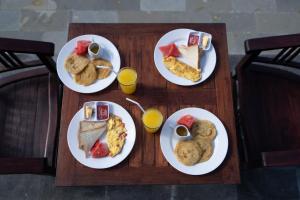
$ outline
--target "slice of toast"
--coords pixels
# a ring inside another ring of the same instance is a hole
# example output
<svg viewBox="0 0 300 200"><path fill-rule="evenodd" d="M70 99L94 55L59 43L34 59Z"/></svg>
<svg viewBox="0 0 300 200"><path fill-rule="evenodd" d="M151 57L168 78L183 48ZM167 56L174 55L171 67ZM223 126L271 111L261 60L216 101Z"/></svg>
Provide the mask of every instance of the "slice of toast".
<svg viewBox="0 0 300 200"><path fill-rule="evenodd" d="M79 148L83 150L85 153L86 157L90 156L89 155L89 152L95 143L101 136L106 130L106 122L95 122L85 121L81 121L80 124L78 134Z"/></svg>
<svg viewBox="0 0 300 200"><path fill-rule="evenodd" d="M188 65L198 70L199 68L199 49L198 45L194 45L190 46L180 45L178 48L181 54L181 59Z"/></svg>
<svg viewBox="0 0 300 200"><path fill-rule="evenodd" d="M106 126L106 122L101 122L85 121L80 121L79 133L80 132L89 131L94 129L98 129L104 126Z"/></svg>

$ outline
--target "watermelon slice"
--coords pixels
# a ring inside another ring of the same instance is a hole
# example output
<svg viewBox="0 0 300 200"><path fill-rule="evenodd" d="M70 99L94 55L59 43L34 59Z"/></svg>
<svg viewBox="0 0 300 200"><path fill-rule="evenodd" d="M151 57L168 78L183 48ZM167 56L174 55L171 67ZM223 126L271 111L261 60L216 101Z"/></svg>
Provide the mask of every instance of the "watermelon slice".
<svg viewBox="0 0 300 200"><path fill-rule="evenodd" d="M93 158L99 158L107 156L109 153L108 147L106 143L102 143L98 140L94 145L91 150L91 154Z"/></svg>
<svg viewBox="0 0 300 200"><path fill-rule="evenodd" d="M174 43L169 44L164 46L159 47L160 51L162 52L164 57L168 57L171 56L176 57L180 56L180 53L177 47Z"/></svg>
<svg viewBox="0 0 300 200"><path fill-rule="evenodd" d="M189 115L186 115L182 117L178 120L177 124L183 125L190 129L195 121L195 118L193 116Z"/></svg>
<svg viewBox="0 0 300 200"><path fill-rule="evenodd" d="M80 40L76 42L78 43L77 44L75 48L75 51L77 55L85 55L87 53L88 49L88 47L91 43L91 41L85 40Z"/></svg>

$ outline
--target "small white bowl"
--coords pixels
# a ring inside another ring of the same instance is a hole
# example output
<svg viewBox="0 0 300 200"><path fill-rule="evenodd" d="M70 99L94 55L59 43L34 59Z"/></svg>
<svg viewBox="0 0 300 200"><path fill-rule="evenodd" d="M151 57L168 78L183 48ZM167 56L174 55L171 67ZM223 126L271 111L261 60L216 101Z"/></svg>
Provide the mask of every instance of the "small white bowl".
<svg viewBox="0 0 300 200"><path fill-rule="evenodd" d="M102 50L101 46L97 43L96 42L92 42L88 47L88 53L91 59L95 59L101 57ZM99 50L95 53L90 50L94 47L97 47L98 49Z"/></svg>
<svg viewBox="0 0 300 200"><path fill-rule="evenodd" d="M192 136L190 132L186 126L182 125L178 125L174 128L173 132L176 138L180 140L188 140L192 139ZM186 130L187 134L188 135L183 136L179 135L177 131L178 128L184 128Z"/></svg>

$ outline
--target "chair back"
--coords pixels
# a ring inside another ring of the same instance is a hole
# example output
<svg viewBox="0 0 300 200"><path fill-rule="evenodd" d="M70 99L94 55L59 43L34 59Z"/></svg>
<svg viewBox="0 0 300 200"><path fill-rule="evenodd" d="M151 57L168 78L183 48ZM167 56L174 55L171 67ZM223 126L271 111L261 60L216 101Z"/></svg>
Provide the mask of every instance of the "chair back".
<svg viewBox="0 0 300 200"><path fill-rule="evenodd" d="M32 67L44 65L48 68L50 72L56 72L55 67L55 63L52 59L53 54L54 50L54 43L48 43L36 41L24 40L18 39L0 38L0 71L6 71L11 70L28 67Z"/></svg>

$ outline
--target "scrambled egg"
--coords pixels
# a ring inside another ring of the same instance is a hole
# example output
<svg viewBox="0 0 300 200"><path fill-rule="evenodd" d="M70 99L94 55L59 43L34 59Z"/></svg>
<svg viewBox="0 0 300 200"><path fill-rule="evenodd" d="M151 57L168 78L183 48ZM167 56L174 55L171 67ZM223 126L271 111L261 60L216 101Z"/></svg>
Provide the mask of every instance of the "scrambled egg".
<svg viewBox="0 0 300 200"><path fill-rule="evenodd" d="M122 149L125 143L126 135L126 131L125 125L122 121L120 117L116 116L111 116L109 120L108 119L107 130L108 128L107 135L107 140L108 146L110 153L109 155L113 157L119 153Z"/></svg>
<svg viewBox="0 0 300 200"><path fill-rule="evenodd" d="M179 61L174 57L170 56L170 57L163 58L163 62L164 64L167 68L170 71L174 74L180 77L182 77L195 82L201 79L201 71L194 68L184 63Z"/></svg>

